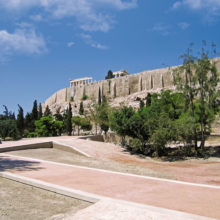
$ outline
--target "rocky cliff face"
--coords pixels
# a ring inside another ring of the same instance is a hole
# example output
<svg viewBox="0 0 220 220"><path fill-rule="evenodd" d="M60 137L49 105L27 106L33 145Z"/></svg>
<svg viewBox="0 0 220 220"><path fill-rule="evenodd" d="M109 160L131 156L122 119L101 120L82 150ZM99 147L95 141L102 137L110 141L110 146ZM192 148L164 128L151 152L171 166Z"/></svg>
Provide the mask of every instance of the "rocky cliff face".
<svg viewBox="0 0 220 220"><path fill-rule="evenodd" d="M84 108L86 109L94 103L97 103L99 93L104 96L109 100L111 106L116 107L122 104L137 107L140 99L144 99L148 93L152 93L159 92L163 89L175 89L173 82L173 71L175 67L171 67L169 68L165 68L148 71L144 71L140 73L136 74L128 75L121 77L97 82L83 85L79 85L74 88L65 88L57 92L47 99L43 105L42 104L43 109L48 105L52 112L55 113L57 109L60 109L61 114L66 109L69 103L71 103L74 114L78 114L80 102L82 101L83 94L87 96L87 100L83 100ZM220 72L220 57L215 60L218 61L217 67Z"/></svg>

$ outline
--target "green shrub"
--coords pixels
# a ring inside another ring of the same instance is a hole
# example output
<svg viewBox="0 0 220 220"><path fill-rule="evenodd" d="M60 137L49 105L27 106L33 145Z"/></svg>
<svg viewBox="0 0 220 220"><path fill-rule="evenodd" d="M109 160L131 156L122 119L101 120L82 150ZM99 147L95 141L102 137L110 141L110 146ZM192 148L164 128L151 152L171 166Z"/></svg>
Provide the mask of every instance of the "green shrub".
<svg viewBox="0 0 220 220"><path fill-rule="evenodd" d="M88 98L89 97L85 94L82 96L82 100L87 100Z"/></svg>
<svg viewBox="0 0 220 220"><path fill-rule="evenodd" d="M29 134L28 132L27 138L31 138L36 137L38 136L37 132L30 132Z"/></svg>

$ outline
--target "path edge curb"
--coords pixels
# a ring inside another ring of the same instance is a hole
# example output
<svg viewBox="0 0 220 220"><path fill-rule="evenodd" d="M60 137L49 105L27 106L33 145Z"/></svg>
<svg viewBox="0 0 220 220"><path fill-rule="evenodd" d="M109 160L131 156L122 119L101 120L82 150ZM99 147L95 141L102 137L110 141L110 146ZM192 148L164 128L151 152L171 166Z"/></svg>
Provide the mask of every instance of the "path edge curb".
<svg viewBox="0 0 220 220"><path fill-rule="evenodd" d="M88 193L83 192L78 190L73 190L68 188L53 184L45 182L40 180L36 180L31 178L21 176L14 174L13 174L6 172L0 172L0 177L4 178L17 182L27 185L31 186L48 191L62 195L73 198L77 199L94 204L95 203L101 200L92 196Z"/></svg>

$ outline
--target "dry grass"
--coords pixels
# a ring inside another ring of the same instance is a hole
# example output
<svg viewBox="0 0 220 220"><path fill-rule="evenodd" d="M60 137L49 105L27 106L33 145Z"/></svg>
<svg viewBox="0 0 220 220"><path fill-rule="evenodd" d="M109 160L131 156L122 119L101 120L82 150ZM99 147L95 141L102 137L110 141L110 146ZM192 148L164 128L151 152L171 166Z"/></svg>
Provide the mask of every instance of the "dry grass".
<svg viewBox="0 0 220 220"><path fill-rule="evenodd" d="M79 210L85 208L91 204L89 203L68 197L64 196L51 192L20 183L0 177L0 219L3 220L31 220L38 220L47 219L60 220L66 217L70 216L74 214Z"/></svg>

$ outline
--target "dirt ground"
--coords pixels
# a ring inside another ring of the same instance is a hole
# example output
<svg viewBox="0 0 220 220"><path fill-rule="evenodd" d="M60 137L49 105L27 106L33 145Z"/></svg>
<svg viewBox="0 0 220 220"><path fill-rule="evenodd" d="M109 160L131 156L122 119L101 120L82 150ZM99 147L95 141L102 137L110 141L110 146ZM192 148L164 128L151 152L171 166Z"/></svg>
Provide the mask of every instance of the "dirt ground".
<svg viewBox="0 0 220 220"><path fill-rule="evenodd" d="M89 158L72 153L67 152L56 149L37 149L33 150L29 150L9 152L14 155L29 157L51 161L84 166L103 169L122 172L143 175L164 178L185 181L199 183L216 185L220 185L220 162L219 158L201 159L193 159L181 161L170 162L166 162L158 160L154 160L149 158L141 158L137 155L123 154L112 153L110 157L106 158Z"/></svg>
<svg viewBox="0 0 220 220"><path fill-rule="evenodd" d="M102 160L94 158L89 158L72 153L56 149L50 149L34 149L17 151L9 152L8 154L19 156L29 157L39 159L57 162L75 165L77 165L89 167L109 170L114 171L129 173L150 176L173 179L174 177L165 172L156 171L130 163L122 163L120 160L119 162L112 160Z"/></svg>
<svg viewBox="0 0 220 220"><path fill-rule="evenodd" d="M28 220L40 220L44 219L51 220L60 220L64 218L74 214L79 210L87 207L92 204L86 202L75 199L50 192L37 188L0 177L0 220L13 220L17 219Z"/></svg>
<svg viewBox="0 0 220 220"><path fill-rule="evenodd" d="M9 152L8 154L52 161L63 163L83 166L103 169L128 173L164 178L205 184L220 185L220 157L212 157L204 159L190 158L186 158L186 160L174 161L166 161L154 159L137 155L133 155L116 145L73 138L66 138L62 137L61 143L74 146L92 156L92 158L90 158L76 154L56 149L37 149ZM83 202L59 195L35 188L15 182L0 178L0 219L4 220L13 219L48 219L46 220L62 219L67 216L74 214L77 210L82 209L88 206L88 203ZM6 165L2 159L0 166L0 171L7 171L7 163ZM219 138L215 138L210 141L211 145L215 145L219 144Z"/></svg>

